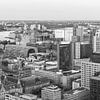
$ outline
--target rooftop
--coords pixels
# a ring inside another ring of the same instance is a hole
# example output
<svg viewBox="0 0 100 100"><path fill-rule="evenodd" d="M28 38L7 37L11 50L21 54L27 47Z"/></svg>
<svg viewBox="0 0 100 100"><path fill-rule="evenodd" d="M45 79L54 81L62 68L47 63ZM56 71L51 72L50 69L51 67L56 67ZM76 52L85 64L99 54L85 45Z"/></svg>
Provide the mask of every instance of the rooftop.
<svg viewBox="0 0 100 100"><path fill-rule="evenodd" d="M82 72L79 70L72 70L68 71L64 71L63 74L64 75L66 76L76 74Z"/></svg>
<svg viewBox="0 0 100 100"><path fill-rule="evenodd" d="M63 94L67 95L65 94L71 94L69 95L73 94L76 94L85 90L89 91L85 88L81 87L81 88L74 89L66 92Z"/></svg>
<svg viewBox="0 0 100 100"><path fill-rule="evenodd" d="M100 76L92 76L91 79L98 80L100 81Z"/></svg>

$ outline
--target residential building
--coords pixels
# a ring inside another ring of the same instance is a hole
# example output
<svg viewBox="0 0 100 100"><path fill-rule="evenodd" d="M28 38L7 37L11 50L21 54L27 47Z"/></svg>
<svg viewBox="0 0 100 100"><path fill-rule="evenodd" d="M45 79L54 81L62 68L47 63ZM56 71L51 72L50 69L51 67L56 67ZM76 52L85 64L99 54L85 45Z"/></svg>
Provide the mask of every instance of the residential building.
<svg viewBox="0 0 100 100"><path fill-rule="evenodd" d="M94 72L100 71L100 63L96 63L88 61L81 61L81 86L84 87L88 88L89 90L90 84L90 78L96 73Z"/></svg>

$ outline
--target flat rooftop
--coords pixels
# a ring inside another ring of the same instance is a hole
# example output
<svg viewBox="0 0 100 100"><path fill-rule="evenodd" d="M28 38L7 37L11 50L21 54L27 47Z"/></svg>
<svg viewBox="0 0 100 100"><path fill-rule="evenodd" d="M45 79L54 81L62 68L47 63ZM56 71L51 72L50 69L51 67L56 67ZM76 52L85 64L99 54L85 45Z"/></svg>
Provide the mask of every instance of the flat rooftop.
<svg viewBox="0 0 100 100"><path fill-rule="evenodd" d="M63 75L67 76L70 75L81 73L81 71L79 70L72 70L68 71L63 71Z"/></svg>
<svg viewBox="0 0 100 100"><path fill-rule="evenodd" d="M71 94L76 94L85 90L89 91L88 90L88 89L82 87L80 88L74 89L66 92L64 93L65 95L68 94L73 95Z"/></svg>

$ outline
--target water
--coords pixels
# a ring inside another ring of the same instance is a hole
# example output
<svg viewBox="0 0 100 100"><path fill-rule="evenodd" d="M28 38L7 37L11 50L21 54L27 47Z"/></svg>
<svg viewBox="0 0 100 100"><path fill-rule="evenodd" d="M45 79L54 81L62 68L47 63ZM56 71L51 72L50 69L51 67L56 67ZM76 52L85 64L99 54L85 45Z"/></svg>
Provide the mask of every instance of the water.
<svg viewBox="0 0 100 100"><path fill-rule="evenodd" d="M9 40L9 39L5 37L9 37L10 33L14 31L3 31L1 32L0 33L0 39L1 41L5 40Z"/></svg>

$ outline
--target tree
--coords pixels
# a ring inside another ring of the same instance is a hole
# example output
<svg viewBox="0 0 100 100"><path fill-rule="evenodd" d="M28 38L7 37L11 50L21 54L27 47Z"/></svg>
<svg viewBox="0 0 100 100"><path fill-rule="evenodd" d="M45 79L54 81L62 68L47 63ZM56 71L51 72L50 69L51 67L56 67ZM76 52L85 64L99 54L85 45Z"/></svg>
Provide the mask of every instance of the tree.
<svg viewBox="0 0 100 100"><path fill-rule="evenodd" d="M2 41L1 40L0 44L3 44L4 45L3 49L4 51L6 46L8 43L8 41L6 40Z"/></svg>

